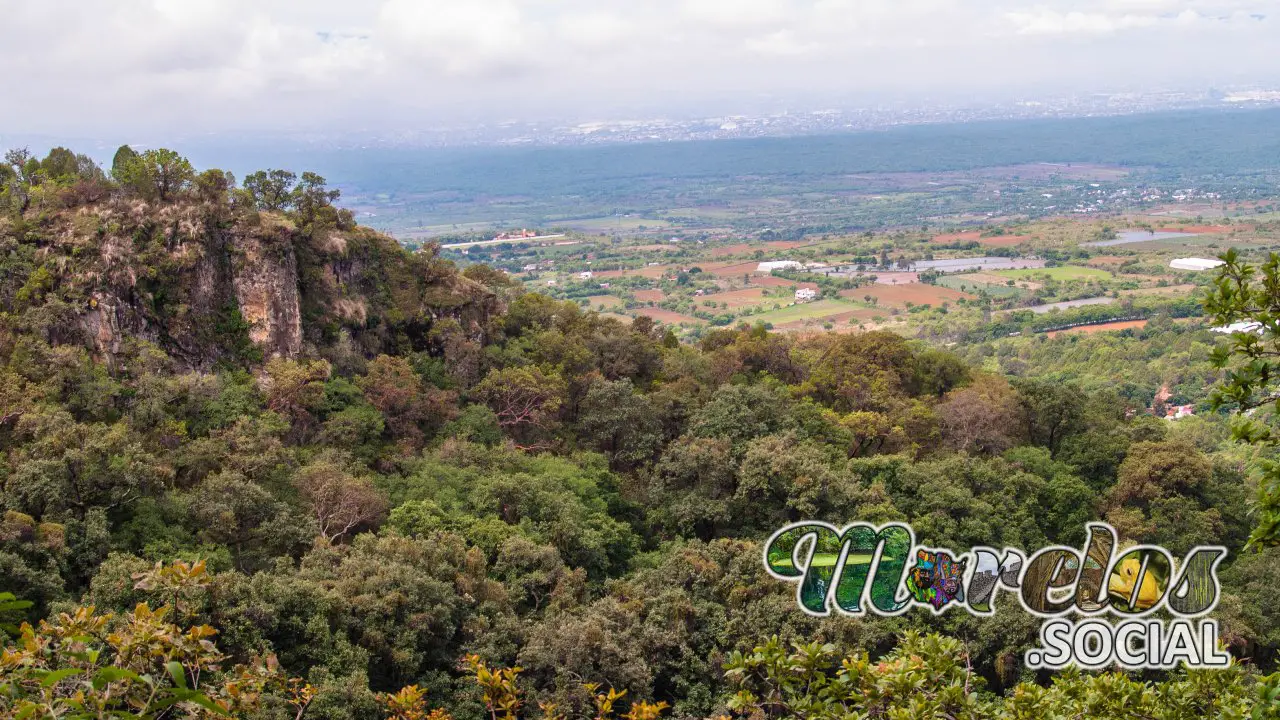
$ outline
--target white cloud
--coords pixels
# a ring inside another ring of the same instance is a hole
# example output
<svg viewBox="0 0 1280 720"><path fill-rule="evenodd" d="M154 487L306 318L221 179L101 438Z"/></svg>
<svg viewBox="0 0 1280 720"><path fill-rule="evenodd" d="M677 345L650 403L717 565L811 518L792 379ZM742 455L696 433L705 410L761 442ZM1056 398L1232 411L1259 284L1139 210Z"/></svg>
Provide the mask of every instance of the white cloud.
<svg viewBox="0 0 1280 720"><path fill-rule="evenodd" d="M1149 15L1130 14L1116 15L1108 15L1103 13L1061 12L1044 8L1031 12L1010 12L1006 16L1016 27L1016 33L1024 35L1104 35L1135 28L1149 27L1159 22L1159 18Z"/></svg>
<svg viewBox="0 0 1280 720"><path fill-rule="evenodd" d="M0 127L22 132L183 126L198 129L307 125L338 130L356 124L433 123L460 118L510 117L513 104L525 115L593 116L615 107L677 111L715 97L731 113L733 98L760 96L848 97L867 92L960 93L1012 85L1053 93L1057 88L1190 83L1280 78L1280 3L1276 0L645 0L376 0L366 3L332 0L121 0L112 2L0 0L0 54L7 102L0 104Z"/></svg>
<svg viewBox="0 0 1280 720"><path fill-rule="evenodd" d="M791 30L780 30L758 38L749 38L746 42L747 49L763 55L782 56L792 56L808 54L814 51L817 46L813 43L799 40Z"/></svg>
<svg viewBox="0 0 1280 720"><path fill-rule="evenodd" d="M704 24L710 27L727 30L768 27L785 22L792 16L795 4L779 0L684 0L681 6L682 15L685 20Z"/></svg>
<svg viewBox="0 0 1280 720"><path fill-rule="evenodd" d="M1106 35L1154 27L1169 28L1217 24L1238 25L1248 22L1257 22L1256 16L1265 16L1268 10L1275 10L1276 3L1264 0L1109 0L1087 0L1075 3L1038 4L1028 8L1010 8L1004 14L1019 35Z"/></svg>
<svg viewBox="0 0 1280 720"><path fill-rule="evenodd" d="M512 0L387 0L379 10L376 39L384 42L397 58L427 62L420 70L438 70L447 75L460 76L500 75L523 71L536 57L532 50L543 34L540 24L525 17L519 3Z"/></svg>
<svg viewBox="0 0 1280 720"><path fill-rule="evenodd" d="M617 15L601 12L590 12L569 14L558 19L555 31L556 35L561 41L566 42L577 48L592 51L604 51L621 43L625 43L633 39L628 23Z"/></svg>

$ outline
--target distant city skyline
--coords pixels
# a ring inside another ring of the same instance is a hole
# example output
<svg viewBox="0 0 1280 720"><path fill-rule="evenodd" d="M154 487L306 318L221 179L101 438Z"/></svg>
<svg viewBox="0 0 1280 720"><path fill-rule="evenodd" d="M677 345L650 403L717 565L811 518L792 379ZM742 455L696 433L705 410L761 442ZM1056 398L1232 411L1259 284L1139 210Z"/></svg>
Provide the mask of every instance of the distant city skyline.
<svg viewBox="0 0 1280 720"><path fill-rule="evenodd" d="M712 116L900 104L914 108L1009 103L1017 100L1163 90L1203 93L1210 88L1280 89L1280 0L657 0L641 3L595 0L390 0L360 4L330 0L128 0L110 3L0 0L0 60L6 68L0 135L155 136L206 133L375 134L516 122Z"/></svg>
<svg viewBox="0 0 1280 720"><path fill-rule="evenodd" d="M58 145L68 145L106 162L121 143L143 148L169 144L204 155L251 154L260 149L273 154L323 149L539 146L567 146L845 134L880 130L909 125L1121 116L1178 111L1240 111L1280 107L1280 89L1213 88L1204 90L1125 93L1091 93L1000 102L973 100L967 103L939 104L882 103L860 107L794 108L768 112L717 115L673 114L648 117L578 118L497 121L394 128L354 128L326 130L286 128L249 132L191 132L182 128L86 134L0 132L0 147L28 147L40 153Z"/></svg>

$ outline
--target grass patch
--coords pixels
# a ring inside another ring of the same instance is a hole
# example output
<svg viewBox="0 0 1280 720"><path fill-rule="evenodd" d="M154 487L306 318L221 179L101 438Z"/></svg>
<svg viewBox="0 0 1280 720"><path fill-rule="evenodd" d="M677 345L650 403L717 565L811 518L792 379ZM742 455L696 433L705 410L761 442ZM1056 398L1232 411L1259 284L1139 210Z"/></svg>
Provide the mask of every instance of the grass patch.
<svg viewBox="0 0 1280 720"><path fill-rule="evenodd" d="M1112 274L1104 270L1077 266L1062 266L1046 268L1033 268L995 271L993 274L1013 279L1027 279L1031 280L1047 277L1055 281L1064 282L1084 280L1106 280L1111 278Z"/></svg>
<svg viewBox="0 0 1280 720"><path fill-rule="evenodd" d="M838 554L826 553L819 553L814 556L811 562L811 567L831 567L835 566L839 558ZM846 557L846 565L865 565L870 563L873 556L870 554L851 554ZM774 561L775 565L783 567L792 567L794 566L790 558L785 558Z"/></svg>
<svg viewBox="0 0 1280 720"><path fill-rule="evenodd" d="M625 303L624 299L611 295L599 295L586 298L588 309L595 310L599 310L603 309L608 310L623 307Z"/></svg>
<svg viewBox="0 0 1280 720"><path fill-rule="evenodd" d="M991 297L1000 298L1018 296L1024 293L1022 289L1005 285L976 282L971 277L964 275L946 275L937 279L936 284L940 286L964 292L976 293L980 291L985 292Z"/></svg>
<svg viewBox="0 0 1280 720"><path fill-rule="evenodd" d="M852 303L834 299L825 299L820 301L799 304L755 315L743 316L743 320L751 323L764 322L777 325L809 319L816 319L836 315L858 309L862 307Z"/></svg>

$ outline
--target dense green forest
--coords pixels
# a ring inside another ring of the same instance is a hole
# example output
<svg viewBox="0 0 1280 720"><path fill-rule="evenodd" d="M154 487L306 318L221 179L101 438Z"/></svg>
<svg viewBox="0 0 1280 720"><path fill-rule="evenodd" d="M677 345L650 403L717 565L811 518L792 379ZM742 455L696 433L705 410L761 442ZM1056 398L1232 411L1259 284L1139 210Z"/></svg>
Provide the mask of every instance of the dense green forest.
<svg viewBox="0 0 1280 720"><path fill-rule="evenodd" d="M1280 650L1280 549L1244 546L1254 525L1248 511L1267 448L1233 439L1226 417L1212 414L1173 424L1146 414L1102 372L1062 374L1068 360L1056 352L990 344L948 351L886 332L790 337L747 325L707 332L693 346L644 317L627 324L533 292L482 264L459 271L429 245L414 253L354 222L319 175L264 171L236 180L222 170L197 171L177 152L120 148L109 171L63 148L41 158L11 151L0 174L0 594L0 715L29 717L207 716L342 718L693 717L1275 717L1280 682L1272 673ZM797 609L792 588L765 575L760 543L779 526L805 518L834 523L908 521L928 544L939 547L1080 545L1087 520L1107 519L1127 542L1160 544L1178 555L1201 543L1228 546L1218 618L1238 665L1223 672L1048 674L1022 668L1022 651L1035 643L1039 620L1026 614L811 618ZM1202 362L1195 337L1157 321L1149 337ZM1142 335L1116 341L1116 357L1143 362ZM1195 365L1186 376L1216 383L1221 373Z"/></svg>

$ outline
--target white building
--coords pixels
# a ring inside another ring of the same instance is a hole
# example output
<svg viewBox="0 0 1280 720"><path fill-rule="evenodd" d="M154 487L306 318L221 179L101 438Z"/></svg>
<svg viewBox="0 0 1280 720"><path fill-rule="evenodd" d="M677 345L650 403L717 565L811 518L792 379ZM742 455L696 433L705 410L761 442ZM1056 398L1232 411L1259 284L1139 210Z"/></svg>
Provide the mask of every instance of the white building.
<svg viewBox="0 0 1280 720"><path fill-rule="evenodd" d="M1224 326L1211 328L1213 332L1228 334L1239 332L1248 333L1259 333L1261 330L1261 324L1255 321L1241 321Z"/></svg>
<svg viewBox="0 0 1280 720"><path fill-rule="evenodd" d="M591 271L583 271L579 273L579 278L582 280L588 280L592 278L593 274Z"/></svg>
<svg viewBox="0 0 1280 720"><path fill-rule="evenodd" d="M770 261L759 263L756 272L768 273L775 270L792 269L801 269L804 267L802 263L795 261Z"/></svg>
<svg viewBox="0 0 1280 720"><path fill-rule="evenodd" d="M810 288L800 288L795 291L795 300L803 302L814 300L817 298L817 291Z"/></svg>
<svg viewBox="0 0 1280 720"><path fill-rule="evenodd" d="M1216 268L1224 264L1221 260L1191 257L1189 258L1179 258L1175 259L1170 262L1170 267L1174 269L1193 271L1204 271Z"/></svg>

